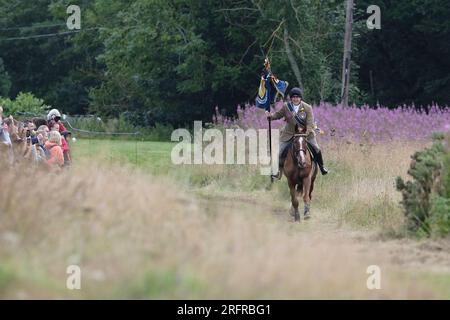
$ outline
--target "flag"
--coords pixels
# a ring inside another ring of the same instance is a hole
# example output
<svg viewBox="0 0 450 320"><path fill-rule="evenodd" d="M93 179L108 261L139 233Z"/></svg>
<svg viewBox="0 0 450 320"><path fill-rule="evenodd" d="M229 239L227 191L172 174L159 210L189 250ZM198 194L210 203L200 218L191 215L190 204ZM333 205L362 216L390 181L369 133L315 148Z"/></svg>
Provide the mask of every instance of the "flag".
<svg viewBox="0 0 450 320"><path fill-rule="evenodd" d="M258 93L256 100L256 106L259 108L267 110L265 111L270 111L270 105L274 103L275 99L279 96L284 97L287 88L289 84L287 81L283 81L278 79L272 75L270 71L265 70L265 71L261 77Z"/></svg>

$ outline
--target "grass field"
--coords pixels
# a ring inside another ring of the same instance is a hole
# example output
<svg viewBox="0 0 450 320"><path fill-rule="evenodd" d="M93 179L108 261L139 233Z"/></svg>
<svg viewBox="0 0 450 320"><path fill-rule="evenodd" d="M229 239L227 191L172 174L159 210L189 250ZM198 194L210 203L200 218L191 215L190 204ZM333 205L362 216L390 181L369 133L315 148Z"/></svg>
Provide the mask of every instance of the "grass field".
<svg viewBox="0 0 450 320"><path fill-rule="evenodd" d="M399 193L395 191L394 181L397 174L406 177L410 154L425 146L413 143L382 146L340 145L331 144L323 146L327 163L332 171L330 175L318 178L313 196L311 220L293 223L289 213L290 203L285 178L271 186L267 177L259 175L258 168L250 166L173 166L169 158L173 143L109 140L79 140L71 145L75 162L72 169L60 175L31 173L19 176L7 174L0 183L0 200L2 212L0 216L0 297L7 298L238 298L261 299L312 298L450 298L450 244L448 239L439 240L415 239L407 236L404 227ZM71 264L79 265L82 271L82 290L66 290L66 267ZM367 290L368 265L379 265L382 277L380 290ZM30 179L36 183L30 189Z"/></svg>

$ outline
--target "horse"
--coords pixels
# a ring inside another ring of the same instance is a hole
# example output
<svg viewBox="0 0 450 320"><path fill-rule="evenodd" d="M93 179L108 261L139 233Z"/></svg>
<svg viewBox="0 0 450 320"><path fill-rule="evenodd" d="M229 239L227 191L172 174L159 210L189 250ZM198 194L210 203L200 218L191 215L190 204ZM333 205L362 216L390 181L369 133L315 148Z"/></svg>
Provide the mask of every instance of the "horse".
<svg viewBox="0 0 450 320"><path fill-rule="evenodd" d="M299 204L298 195L303 193L304 207L304 219L310 219L310 205L314 183L318 170L318 166L312 157L307 145L307 135L303 133L295 133L292 144L289 148L283 168L283 172L286 177L290 191L292 207L294 210L294 220L300 222L300 216L298 208Z"/></svg>

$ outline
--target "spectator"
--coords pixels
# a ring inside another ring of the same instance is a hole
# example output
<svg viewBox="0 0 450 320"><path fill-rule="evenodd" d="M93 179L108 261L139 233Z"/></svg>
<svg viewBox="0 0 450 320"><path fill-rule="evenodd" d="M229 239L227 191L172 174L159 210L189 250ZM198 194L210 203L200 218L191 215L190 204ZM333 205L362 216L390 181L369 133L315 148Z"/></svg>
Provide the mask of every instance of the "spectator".
<svg viewBox="0 0 450 320"><path fill-rule="evenodd" d="M58 170L62 167L70 164L71 160L70 158L69 147L67 140L70 136L70 132L66 131L60 134L60 129L63 125L58 118L53 117L49 122L50 128L46 124L36 127L36 123L30 120L18 121L11 116L5 119L3 116L3 109L0 105L0 165L6 165L13 166L17 164L29 164L42 165L47 168Z"/></svg>
<svg viewBox="0 0 450 320"><path fill-rule="evenodd" d="M31 147L31 137L27 128L24 124L15 120L11 116L7 119L3 121L8 125L8 130L4 130L10 138L9 157L9 164L11 165L23 163L31 159L32 152Z"/></svg>
<svg viewBox="0 0 450 320"><path fill-rule="evenodd" d="M3 108L4 107L0 106L0 141L10 146L11 145L11 141L9 133L9 127L6 120L5 122L3 119Z"/></svg>
<svg viewBox="0 0 450 320"><path fill-rule="evenodd" d="M63 152L64 155L65 165L70 165L71 163L71 157L69 141L71 136L71 132L67 131L65 131L60 134L64 137L63 138L67 143L67 148L66 152Z"/></svg>
<svg viewBox="0 0 450 320"><path fill-rule="evenodd" d="M48 125L51 130L50 122L53 121L59 125L59 132L61 133L65 131L67 131L64 125L60 120L61 120L61 116L60 112L56 109L51 109L47 116Z"/></svg>
<svg viewBox="0 0 450 320"><path fill-rule="evenodd" d="M64 164L64 159L63 152L61 146L61 136L59 132L57 131L50 131L49 136L49 140L45 143L45 147L50 153L50 157L47 161L47 163L50 167L55 168L61 168Z"/></svg>
<svg viewBox="0 0 450 320"><path fill-rule="evenodd" d="M42 126L43 125L47 125L48 123L46 119L42 118L40 118L36 117L32 119L32 121L34 124L36 128L38 128Z"/></svg>
<svg viewBox="0 0 450 320"><path fill-rule="evenodd" d="M0 151L2 154L2 158L8 162L11 166L14 162L14 153L12 145L11 137L10 132L13 127L13 117L11 116L4 120L3 119L3 107L0 106Z"/></svg>
<svg viewBox="0 0 450 320"><path fill-rule="evenodd" d="M45 148L45 144L48 140L48 134L49 130L47 126L45 125L41 125L38 129L36 133L36 142L32 139L33 154L35 154L35 159L36 159L38 163L42 163L46 162L46 160L50 159L50 151Z"/></svg>
<svg viewBox="0 0 450 320"><path fill-rule="evenodd" d="M70 148L68 142L65 137L67 132L68 131L64 131L61 135L62 135L61 142L61 147L63 151L64 161L65 165L70 165L71 160L70 157ZM57 131L61 133L60 129L61 123L59 123L51 119L50 124L50 130L53 131Z"/></svg>
<svg viewBox="0 0 450 320"><path fill-rule="evenodd" d="M7 162L12 163L13 160L12 156L11 142L8 130L8 126L7 125L3 120L3 109L1 105L0 107L0 161L4 161Z"/></svg>
<svg viewBox="0 0 450 320"><path fill-rule="evenodd" d="M42 125L38 128L36 137L38 145L45 150L45 143L48 139L49 129L47 126L48 125Z"/></svg>

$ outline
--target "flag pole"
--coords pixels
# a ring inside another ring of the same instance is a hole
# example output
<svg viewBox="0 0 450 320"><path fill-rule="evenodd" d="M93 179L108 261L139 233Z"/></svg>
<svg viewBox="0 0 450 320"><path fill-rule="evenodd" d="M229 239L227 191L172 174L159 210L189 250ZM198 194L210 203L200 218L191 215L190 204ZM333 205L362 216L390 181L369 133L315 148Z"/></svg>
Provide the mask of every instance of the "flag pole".
<svg viewBox="0 0 450 320"><path fill-rule="evenodd" d="M272 167L272 147L271 130L271 119L272 118L268 117L268 121L269 135L269 144L270 162L270 180L272 184L274 180L273 176ZM270 105L269 107L269 112L270 110Z"/></svg>
<svg viewBox="0 0 450 320"><path fill-rule="evenodd" d="M269 143L270 163L270 180L272 184L274 180L272 168L272 148L271 129L271 119L272 118L268 117L269 138ZM267 71L270 72L270 61L267 55L266 56L264 63L264 66ZM268 110L270 113L271 109L271 104L269 103L269 110Z"/></svg>

